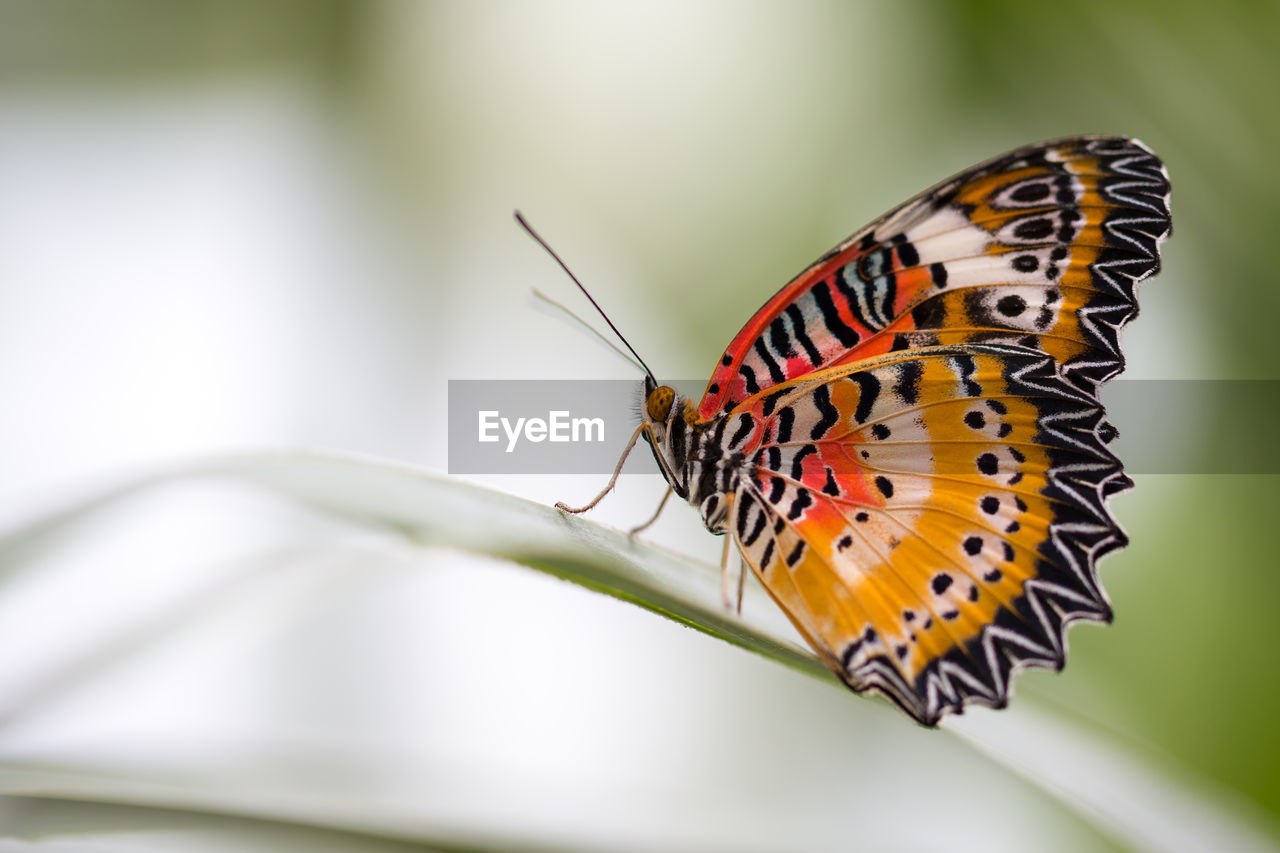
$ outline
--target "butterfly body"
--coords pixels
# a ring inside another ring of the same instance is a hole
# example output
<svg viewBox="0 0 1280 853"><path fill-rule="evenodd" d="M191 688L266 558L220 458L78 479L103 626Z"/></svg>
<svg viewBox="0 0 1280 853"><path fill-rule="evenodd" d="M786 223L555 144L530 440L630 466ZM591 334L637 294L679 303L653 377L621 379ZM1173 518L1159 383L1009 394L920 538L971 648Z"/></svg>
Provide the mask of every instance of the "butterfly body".
<svg viewBox="0 0 1280 853"><path fill-rule="evenodd" d="M643 434L672 490L699 510L709 531L731 537L744 561L829 668L855 691L880 691L925 726L972 703L1002 707L1017 669L1064 665L1066 628L1075 620L1110 621L1111 607L1095 573L1098 558L1127 543L1105 500L1132 484L1107 446L1116 433L1097 398L1097 387L1124 367L1117 332L1137 313L1135 285L1159 269L1159 247L1170 231L1169 184L1163 165L1140 141L1118 137L1081 137L1021 148L944 181L884 215L812 264L757 311L726 349L697 405L649 378L644 393Z"/></svg>

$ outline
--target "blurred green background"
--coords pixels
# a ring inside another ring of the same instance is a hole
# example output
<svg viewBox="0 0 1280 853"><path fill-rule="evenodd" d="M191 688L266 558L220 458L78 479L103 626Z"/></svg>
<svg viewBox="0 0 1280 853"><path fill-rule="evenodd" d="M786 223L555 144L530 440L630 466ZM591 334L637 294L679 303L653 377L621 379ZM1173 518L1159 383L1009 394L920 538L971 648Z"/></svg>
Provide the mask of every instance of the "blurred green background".
<svg viewBox="0 0 1280 853"><path fill-rule="evenodd" d="M1206 4L1107 2L696 3L489 2L10 1L0 4L0 390L10 402L0 416L0 507L11 519L94 478L201 451L264 446L316 446L367 452L444 469L445 382L462 378L625 378L629 370L530 308L531 286L573 301L566 282L509 219L518 206L566 258L660 375L704 376L741 323L787 278L871 217L954 171L1023 143L1086 132L1137 135L1168 163L1175 223L1162 274L1142 288L1142 315L1124 336L1131 378L1227 380L1280 378L1274 323L1280 309L1270 228L1280 221L1278 3L1236 0ZM1276 476L1251 476L1148 474L1113 504L1133 543L1101 567L1118 615L1114 627L1076 629L1066 674L1027 676L1019 691L1203 778L1280 819L1279 561L1275 547ZM1275 397L1227 411L1187 412L1202 460L1248 436L1275 438ZM652 538L715 561L720 547L688 518L665 521ZM593 479L487 481L545 502L590 494ZM644 517L662 490L654 474L597 517L622 526ZM629 689L661 690L663 675L647 671ZM677 701L696 705L702 684L694 679Z"/></svg>

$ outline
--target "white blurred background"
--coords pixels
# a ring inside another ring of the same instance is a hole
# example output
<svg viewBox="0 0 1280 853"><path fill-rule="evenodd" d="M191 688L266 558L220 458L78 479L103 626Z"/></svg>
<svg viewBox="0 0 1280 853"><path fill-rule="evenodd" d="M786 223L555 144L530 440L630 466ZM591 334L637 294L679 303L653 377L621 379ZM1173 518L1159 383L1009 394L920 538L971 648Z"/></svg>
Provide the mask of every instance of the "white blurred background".
<svg viewBox="0 0 1280 853"><path fill-rule="evenodd" d="M379 2L213 3L8 3L0 12L0 526L6 530L133 475L223 451L312 448L367 454L444 471L448 379L633 378L631 367L532 308L532 287L575 302L570 283L510 219L518 206L564 256L660 376L705 376L740 324L786 279L866 220L947 174L1021 143L1078 132L1132 132L1173 158L1195 147L1159 115L1133 107L1148 80L1127 74L1095 100L1067 66L1041 69L1052 104L1023 87L983 91L1001 71L963 41L991 10L926 4ZM0 598L0 757L7 767L136 783L122 800L294 818L414 842L553 849L1110 849L1123 844L949 736L611 599L496 561L407 543L233 488L194 485L142 495L82 524L11 578ZM1077 658L1062 676L1027 675L1029 703L1079 718L1186 767L1209 749L1145 727L1149 708L1114 689L1129 673L1100 662L1119 628L1072 635ZM1210 337L1193 334L1194 232L1177 263L1146 291L1142 318L1126 337L1134 376L1194 378L1230 371ZM657 475L628 478L592 517L625 528L650 514L664 487ZM678 505L648 535L669 548L715 563L721 543ZM485 478L484 484L544 502L585 500L602 485L598 478ZM1124 521L1142 531L1198 486L1175 481L1121 499ZM1232 798L1263 800L1268 778L1232 781L1230 766L1197 766ZM147 840L88 818L88 835L146 847ZM1137 563L1113 591L1131 605L1148 576ZM3 814L30 831L45 818L18 800ZM181 850L191 837L155 836Z"/></svg>

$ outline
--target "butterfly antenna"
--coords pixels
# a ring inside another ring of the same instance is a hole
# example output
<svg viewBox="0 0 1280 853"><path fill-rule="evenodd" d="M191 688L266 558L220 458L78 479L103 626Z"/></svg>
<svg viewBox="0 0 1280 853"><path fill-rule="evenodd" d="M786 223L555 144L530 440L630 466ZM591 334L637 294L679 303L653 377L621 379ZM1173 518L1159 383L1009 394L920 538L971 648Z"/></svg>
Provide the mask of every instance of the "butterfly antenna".
<svg viewBox="0 0 1280 853"><path fill-rule="evenodd" d="M642 359L579 280L564 262L542 237L529 225L520 212L516 211L514 215L517 223L552 257L579 288L604 319L611 329L628 349L645 372L655 384L658 384L655 376Z"/></svg>
<svg viewBox="0 0 1280 853"><path fill-rule="evenodd" d="M540 302L564 315L571 320L575 322L631 365L641 372L647 372L642 365L599 331L565 305L553 299L536 288L532 288L533 295Z"/></svg>

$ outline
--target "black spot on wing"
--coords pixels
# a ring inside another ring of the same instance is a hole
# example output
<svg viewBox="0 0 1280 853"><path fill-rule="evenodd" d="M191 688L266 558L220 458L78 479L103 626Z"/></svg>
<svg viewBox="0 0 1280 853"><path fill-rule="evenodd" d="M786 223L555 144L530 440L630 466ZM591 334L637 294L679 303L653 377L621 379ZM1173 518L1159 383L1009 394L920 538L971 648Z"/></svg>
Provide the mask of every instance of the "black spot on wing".
<svg viewBox="0 0 1280 853"><path fill-rule="evenodd" d="M821 313L824 326L844 347L851 348L860 341L858 334L841 319L832 298L829 284L824 281L814 286L811 292Z"/></svg>
<svg viewBox="0 0 1280 853"><path fill-rule="evenodd" d="M756 505L755 499L748 494L741 497L736 516L737 532L740 538L744 538L746 531L751 509Z"/></svg>
<svg viewBox="0 0 1280 853"><path fill-rule="evenodd" d="M1011 294L1000 298L996 304L996 310L1007 317L1016 317L1022 314L1027 308L1027 304L1024 298L1017 294Z"/></svg>
<svg viewBox="0 0 1280 853"><path fill-rule="evenodd" d="M715 445L722 445L724 433L728 424L728 418L721 417L716 420L715 426L711 434L711 442Z"/></svg>
<svg viewBox="0 0 1280 853"><path fill-rule="evenodd" d="M940 262L936 262L930 265L931 276L937 287L942 288L946 286L948 278L948 272L945 264Z"/></svg>
<svg viewBox="0 0 1280 853"><path fill-rule="evenodd" d="M787 389L781 389L764 397L762 401L762 414L767 417L773 414L778 401L787 394Z"/></svg>
<svg viewBox="0 0 1280 853"><path fill-rule="evenodd" d="M773 476L770 480L770 491L766 499L771 504L775 505L779 503L785 493L785 482L781 477Z"/></svg>
<svg viewBox="0 0 1280 853"><path fill-rule="evenodd" d="M898 258L902 267L913 267L918 265L920 260L918 252L912 243L907 241L898 244L897 249Z"/></svg>
<svg viewBox="0 0 1280 853"><path fill-rule="evenodd" d="M834 473L830 467L826 467L826 481L823 487L822 491L827 494L838 497L841 493L838 485L834 477Z"/></svg>
<svg viewBox="0 0 1280 853"><path fill-rule="evenodd" d="M1051 191L1050 187L1042 180L1032 182L1023 182L1015 187L1010 196L1013 200L1026 203L1043 201L1048 198Z"/></svg>
<svg viewBox="0 0 1280 853"><path fill-rule="evenodd" d="M729 448L737 447L740 443L744 441L751 431L753 426L753 419L748 413L744 413L739 416L739 425L729 442Z"/></svg>
<svg viewBox="0 0 1280 853"><path fill-rule="evenodd" d="M797 495L790 508L787 515L788 520L794 521L800 518L806 508L813 504L813 499L806 488L798 489Z"/></svg>
<svg viewBox="0 0 1280 853"><path fill-rule="evenodd" d="M775 446L765 449L765 458L767 463L767 467L772 470L777 471L781 469L781 449Z"/></svg>
<svg viewBox="0 0 1280 853"><path fill-rule="evenodd" d="M880 393L881 385L880 380L873 373L866 371L859 371L850 375L848 379L859 386L857 405L854 414L854 418L857 423L863 423L868 419Z"/></svg>
<svg viewBox="0 0 1280 853"><path fill-rule="evenodd" d="M766 345L763 338L757 338L754 348L756 353L767 368L770 378L774 384L785 381L785 376L778 363Z"/></svg>
<svg viewBox="0 0 1280 853"><path fill-rule="evenodd" d="M886 476L877 476L875 479L875 484L877 488L886 499L891 498L894 492L894 488L892 483Z"/></svg>
<svg viewBox="0 0 1280 853"><path fill-rule="evenodd" d="M816 454L816 448L812 445L805 445L794 455L791 468L791 478L800 482L803 478L803 461L810 455Z"/></svg>
<svg viewBox="0 0 1280 853"><path fill-rule="evenodd" d="M792 430L795 419L795 412L790 406L784 406L778 413L777 417L778 427L775 441L780 444L790 442Z"/></svg>
<svg viewBox="0 0 1280 853"><path fill-rule="evenodd" d="M786 322L780 314L769 324L769 336L773 349L784 358L795 358L798 354L794 347L786 328Z"/></svg>
<svg viewBox="0 0 1280 853"><path fill-rule="evenodd" d="M1051 235L1054 230L1053 221L1047 218L1041 217L1026 220L1017 224L1013 231L1015 237L1027 241L1034 241L1043 240Z"/></svg>
<svg viewBox="0 0 1280 853"><path fill-rule="evenodd" d="M792 333L804 351L811 364L816 368L822 363L821 355L816 348L807 330L802 312L796 304L792 303L786 307L786 313L792 323Z"/></svg>
<svg viewBox="0 0 1280 853"><path fill-rule="evenodd" d="M819 385L812 394L813 401L820 414L819 420L815 422L811 430L810 438L814 440L820 439L838 422L839 412L830 400L830 388L826 385Z"/></svg>
<svg viewBox="0 0 1280 853"><path fill-rule="evenodd" d="M742 539L743 544L750 547L758 538L765 528L766 522L765 513L757 506L752 505L755 511L751 529Z"/></svg>
<svg viewBox="0 0 1280 853"><path fill-rule="evenodd" d="M898 378L893 389L906 405L914 405L918 402L920 387L923 374L923 369L919 362L914 360L908 360L898 365Z"/></svg>
<svg viewBox="0 0 1280 853"><path fill-rule="evenodd" d="M972 378L977 369L976 361L971 355L955 355L952 360L959 372L965 393L971 396L980 396L982 392L981 385Z"/></svg>

